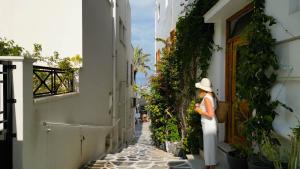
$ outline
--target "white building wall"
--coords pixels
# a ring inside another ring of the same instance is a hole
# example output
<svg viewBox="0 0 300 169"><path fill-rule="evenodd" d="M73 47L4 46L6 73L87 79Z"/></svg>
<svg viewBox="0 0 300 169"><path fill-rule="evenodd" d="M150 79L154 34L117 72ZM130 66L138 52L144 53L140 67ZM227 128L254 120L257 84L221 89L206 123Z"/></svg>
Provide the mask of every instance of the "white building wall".
<svg viewBox="0 0 300 169"><path fill-rule="evenodd" d="M300 116L300 106L298 101L300 98L300 92L299 88L300 84L300 59L299 55L300 51L300 8L296 8L298 9L293 11L291 7L296 6L300 7L299 1L289 0L288 2L284 2L279 0L266 0L266 13L272 16L276 19L277 24L272 27L272 33L277 42L275 51L277 55L279 60L280 66L278 81L277 85L273 88L272 93L272 97L279 100L292 108L293 108L294 112L292 114L283 108L279 108L279 115L275 120L273 124L274 129L283 137L288 138L291 133L291 128L295 127L299 125L297 120ZM298 4L294 4L294 2L298 2Z"/></svg>
<svg viewBox="0 0 300 169"><path fill-rule="evenodd" d="M43 55L49 55L53 54L53 51L58 51L63 57L68 56L73 56L79 53L82 57L82 0L25 0L0 0L0 16L1 20L0 33L0 38L6 37L6 38L15 40L19 45L32 52L34 42L35 43L42 44L43 48Z"/></svg>
<svg viewBox="0 0 300 169"><path fill-rule="evenodd" d="M273 126L277 133L287 140L290 133L291 135L291 128L296 126L298 123L299 112L300 108L297 102L300 98L300 93L299 89L300 83L300 61L299 57L300 49L299 50L300 42L300 8L296 8L299 10L294 10L292 3L298 2L293 0L286 1L276 0L266 0L266 13L276 18L277 24L271 27L272 35L277 41L275 50L280 64L280 69L278 72L278 82L274 87L271 92L273 99L278 99L282 102L291 107L294 111L293 113L288 112L287 110L281 107L278 108L279 116L277 116L273 124ZM211 79L215 89L222 101L225 99L225 66L226 44L226 19L234 14L247 5L250 1L243 1L233 0L227 1L220 1L209 11L205 15L205 21L209 23L215 23L214 43L222 47L222 51L215 51L212 60L209 70L209 76Z"/></svg>
<svg viewBox="0 0 300 169"><path fill-rule="evenodd" d="M116 70L117 74L116 75L116 101L117 119L120 119L118 131L118 138L116 138L120 144L121 145L127 142L128 130L133 131L134 127L135 126L131 126L132 110L130 107L131 99L131 95L132 86L128 80L128 77L130 77L130 65L133 55L131 41L131 10L129 0L117 0L116 13L116 26L117 30L116 37L116 47L117 52L116 59L116 66L117 64ZM124 38L121 37L124 32ZM120 147L114 147L117 149Z"/></svg>
<svg viewBox="0 0 300 169"><path fill-rule="evenodd" d="M214 52L212 57L210 66L208 72L209 77L213 85L213 87L217 96L220 100L225 100L225 64L226 44L226 21L219 21L215 23L214 27L215 31L214 36L214 43L222 48L221 50L217 51Z"/></svg>
<svg viewBox="0 0 300 169"><path fill-rule="evenodd" d="M184 7L185 6L180 4L186 4L186 0L156 0L155 19L155 38L159 38L166 39L170 36L170 32L174 29L176 28L176 24L178 20L179 17L183 15L183 12L182 14ZM164 44L160 42L155 41L155 52L156 52L163 47L164 47Z"/></svg>
<svg viewBox="0 0 300 169"><path fill-rule="evenodd" d="M133 138L128 137L127 133L133 133L134 127L131 123L133 120L131 115L132 109L129 105L132 94L132 87L130 83L126 86L127 70L127 60L130 65L133 54L133 50L131 44L131 18L129 1L122 0L118 5L118 14L125 22L126 32L126 41L121 45L119 40L114 35L114 23L113 10L115 7L111 1L107 0L85 0L78 3L74 1L74 3L80 6L73 16L80 16L75 20L80 31L73 36L72 31L73 24L65 23L61 25L61 29L71 32L61 36L52 33L48 34L44 32L36 33L31 32L35 27L34 23L27 26L32 28L24 29L17 24L9 21L0 28L7 31L6 37L14 40L22 46L29 48L41 36L45 36L45 41L43 47L51 52L56 51L63 53L65 50L67 56L72 55L71 49L77 49L83 56L83 67L80 71L80 92L58 96L54 96L32 100L32 69L28 68L29 73L23 76L26 82L26 96L30 96L27 103L29 107L25 112L23 129L25 138L16 144L15 155L14 159L18 164L14 168L33 169L71 169L78 168L90 160L93 160L106 153L110 152L114 147L119 147L128 140ZM45 22L51 22L67 16L71 17L73 15L67 12L54 15L50 15L47 11L47 16L39 18ZM117 47L117 91L114 90L114 60L113 56L114 50L114 42ZM75 44L63 45L59 44L53 39L57 38L62 40L73 38L79 38L80 48ZM33 0L24 5L22 10L27 11L31 8L32 2L36 8L43 6ZM113 114L116 111L123 125L113 122ZM22 16L17 15L15 18L19 18L31 21L33 16L26 14ZM16 0L9 4L12 8L16 8ZM119 105L117 110L113 110L113 105ZM25 40L29 33L32 40ZM114 139L120 136L120 142L114 140ZM0 19L7 17L4 15L0 15ZM50 1L54 4L59 3L55 1ZM118 85L123 84L123 80L125 85L120 87ZM114 92L118 97L113 98ZM14 27L14 29L9 29L6 27ZM64 7L69 7L68 2ZM109 147L105 147L108 141ZM118 94L123 94L119 98ZM49 5L44 8L51 6L49 1ZM116 23L120 23L118 19Z"/></svg>

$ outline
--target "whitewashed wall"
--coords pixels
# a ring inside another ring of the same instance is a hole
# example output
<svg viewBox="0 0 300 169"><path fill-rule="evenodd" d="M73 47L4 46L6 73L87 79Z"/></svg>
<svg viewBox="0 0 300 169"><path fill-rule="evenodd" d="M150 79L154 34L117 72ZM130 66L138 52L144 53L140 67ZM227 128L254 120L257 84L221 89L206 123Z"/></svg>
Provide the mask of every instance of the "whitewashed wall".
<svg viewBox="0 0 300 169"><path fill-rule="evenodd" d="M300 97L300 92L299 88L300 84L300 61L299 57L300 49L299 51L300 41L299 37L300 35L300 12L298 7L298 11L292 10L293 4L297 5L294 0L285 1L277 0L266 0L266 13L272 15L277 20L277 24L271 27L272 33L277 42L276 48L275 50L279 60L280 66L278 82L271 91L273 99L278 99L295 110L294 114L281 107L278 108L279 115L275 120L273 124L274 129L284 138L287 139L290 132L290 128L295 126L298 122L296 116L299 117L299 113L300 108L297 102ZM218 94L221 100L225 99L225 71L226 33L226 19L244 7L249 1L243 1L231 0L229 1L219 1L216 6L206 13L205 18L206 22L215 24L215 31L214 40L215 44L220 46L223 50L214 52L214 53L209 71L209 76L213 83L215 90Z"/></svg>
<svg viewBox="0 0 300 169"><path fill-rule="evenodd" d="M299 88L300 86L300 42L300 2L292 0L287 1L273 0L266 0L266 13L272 16L276 19L277 23L276 25L272 27L272 33L274 37L277 41L276 50L275 50L279 60L280 65L279 76L277 85L273 88L272 92L272 96L274 99L278 99L282 102L293 108L294 112L292 114L283 108L278 108L279 114L273 124L274 129L282 136L286 138L291 134L291 128L292 128L298 125L298 120L296 120L300 118L300 104L299 106L300 92ZM295 6L299 6L294 10L293 10Z"/></svg>
<svg viewBox="0 0 300 169"><path fill-rule="evenodd" d="M186 0L156 0L155 19L155 38L159 38L166 39L170 36L170 32L176 27L176 21L177 23L179 17L183 15L183 12L182 14L184 8L185 7L180 4L186 4ZM156 52L163 47L164 47L164 44L160 42L155 42L155 52Z"/></svg>
<svg viewBox="0 0 300 169"><path fill-rule="evenodd" d="M32 68L28 64L23 77L24 83L24 98L27 97L23 117L24 122L23 127L24 138L15 143L14 159L16 163L15 168L32 169L71 169L78 168L90 160L96 159L99 155L103 155L111 150L115 147L119 147L130 138L124 137L127 133L133 133L134 128L131 124L131 118L130 114L132 109L129 106L131 94L131 85L125 85L122 92L124 97L111 98L115 92L113 88L114 70L113 47L118 41L114 39L113 2L106 0L95 0L73 1L68 3L64 2L48 1L44 4L32 0L23 5L25 16L20 16L14 12L17 18L32 22L33 12L26 13L34 7L41 11L40 7L47 8L44 13L39 16L40 22L49 22L60 21L61 17L71 22L72 18L67 19L64 17L72 17L81 16L75 19L78 24L80 29L72 33L71 23L63 23L62 27L66 26L68 27L59 29L67 32L59 32L56 36L51 29L47 35L44 31L31 33L35 25L33 24L28 25L31 29L24 29L20 26L15 28L16 23L7 21L7 25L0 26L0 32L5 29L11 37L7 35L7 38L13 39L21 45L28 48L41 36L45 37L44 48L50 51L66 51L65 55L73 55L73 48L79 51L83 56L83 67L80 71L80 80L79 89L81 92L32 100ZM126 65L127 61L131 63L132 54L131 37L131 19L129 2L122 1L119 5L118 12L126 22L127 34L127 39L125 43L126 48L122 49L120 44L116 50L122 59L117 60L118 67L117 82L126 81L127 68ZM116 111L123 122L121 126L117 121L115 127L113 124L113 111ZM58 43L57 38L61 42L69 41L74 37L80 39L78 48L77 40L73 40L76 44L63 45L62 43ZM78 5L79 10L74 11L75 15L65 7L71 7L67 4ZM10 2L4 2L12 8L18 7L17 0ZM117 110L113 110L112 104L118 105L121 100L123 104ZM52 16L48 10L51 6L55 9ZM120 142L113 140L115 134L117 139L120 133ZM105 147L106 141L110 142L110 147ZM19 84L17 78L15 82L17 89ZM59 9L66 12L59 12L55 13ZM22 32L19 34L13 34L16 32ZM14 29L9 29L9 27L14 27ZM28 34L32 37L27 38ZM60 33L65 35L59 36Z"/></svg>
<svg viewBox="0 0 300 169"><path fill-rule="evenodd" d="M130 82L131 71L130 68L132 61L133 54L131 42L131 10L130 5L128 0L117 0L116 15L116 26L117 30L116 35L116 91L116 102L117 119L121 119L120 120L118 131L118 137L113 139L117 139L120 144L121 145L125 143L132 138L128 137L132 132L135 127L131 125L133 120L133 111L130 106L132 93L132 86ZM120 21L124 25L125 31L123 42L121 39L121 35L120 31L122 31L122 25L120 25ZM119 149L116 146L115 149Z"/></svg>
<svg viewBox="0 0 300 169"><path fill-rule="evenodd" d="M73 56L76 54L82 55L82 0L6 0L0 0L0 17L1 21L0 32L0 37L4 37L15 40L20 46L22 46L28 50L32 51L34 43L42 44L43 48L43 54L48 55L53 54L53 51L58 51L63 56Z"/></svg>

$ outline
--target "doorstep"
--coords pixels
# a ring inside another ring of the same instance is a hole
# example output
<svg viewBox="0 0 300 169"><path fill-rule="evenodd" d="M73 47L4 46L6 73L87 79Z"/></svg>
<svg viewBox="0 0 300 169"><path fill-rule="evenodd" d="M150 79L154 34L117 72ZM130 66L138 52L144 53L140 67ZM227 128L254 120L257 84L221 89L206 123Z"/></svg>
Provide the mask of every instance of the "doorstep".
<svg viewBox="0 0 300 169"><path fill-rule="evenodd" d="M232 149L229 144L222 142L218 144L217 155L217 157L218 163L216 168L219 169L229 169L229 166L227 160L227 153L231 151ZM193 169L197 169L202 168L204 167L204 163L203 152L201 149L199 155L191 154L186 155L189 162Z"/></svg>

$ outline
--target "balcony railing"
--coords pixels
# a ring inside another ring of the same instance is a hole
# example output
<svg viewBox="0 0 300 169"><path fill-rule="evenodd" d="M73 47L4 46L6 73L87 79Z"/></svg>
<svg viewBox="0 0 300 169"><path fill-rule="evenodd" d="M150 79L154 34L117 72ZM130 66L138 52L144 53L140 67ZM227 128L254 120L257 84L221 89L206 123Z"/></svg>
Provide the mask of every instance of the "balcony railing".
<svg viewBox="0 0 300 169"><path fill-rule="evenodd" d="M37 66L33 66L33 95L35 98L40 97L69 93L74 91L74 70L72 69L62 69L49 67Z"/></svg>

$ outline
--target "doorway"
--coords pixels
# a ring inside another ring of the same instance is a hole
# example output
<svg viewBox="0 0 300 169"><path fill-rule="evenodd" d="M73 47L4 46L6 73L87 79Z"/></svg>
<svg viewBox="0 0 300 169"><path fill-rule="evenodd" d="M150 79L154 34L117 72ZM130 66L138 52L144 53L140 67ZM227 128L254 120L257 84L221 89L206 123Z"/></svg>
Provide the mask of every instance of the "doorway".
<svg viewBox="0 0 300 169"><path fill-rule="evenodd" d="M226 60L226 100L229 104L229 112L227 117L226 132L226 141L230 143L236 142L240 140L244 122L250 117L250 113L248 108L248 104L247 100L241 100L237 97L239 89L236 83L238 79L239 63L241 63L243 59L239 51L240 47L247 45L247 41L242 37L242 33L246 30L247 26L250 22L251 15L253 10L253 5L249 4L244 8L228 19L227 18L227 23Z"/></svg>

